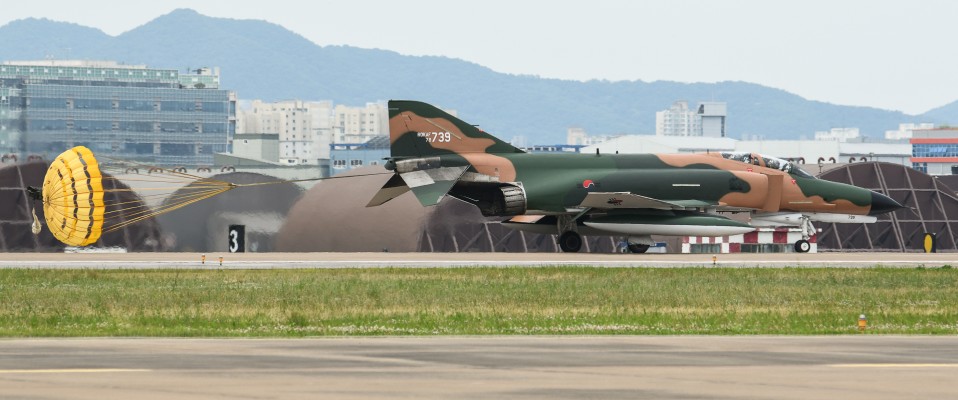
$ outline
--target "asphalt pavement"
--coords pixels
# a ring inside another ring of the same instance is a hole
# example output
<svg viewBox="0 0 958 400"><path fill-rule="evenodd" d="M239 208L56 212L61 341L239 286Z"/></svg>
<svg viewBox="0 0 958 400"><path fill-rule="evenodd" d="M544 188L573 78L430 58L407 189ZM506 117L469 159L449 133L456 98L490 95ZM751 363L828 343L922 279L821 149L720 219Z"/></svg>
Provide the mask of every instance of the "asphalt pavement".
<svg viewBox="0 0 958 400"><path fill-rule="evenodd" d="M646 399L944 399L958 396L953 377L958 373L958 337L856 335L819 337L716 337L712 336L592 337L453 337L274 339L28 339L0 340L0 397L32 399L202 399L219 398L242 399Z"/></svg>

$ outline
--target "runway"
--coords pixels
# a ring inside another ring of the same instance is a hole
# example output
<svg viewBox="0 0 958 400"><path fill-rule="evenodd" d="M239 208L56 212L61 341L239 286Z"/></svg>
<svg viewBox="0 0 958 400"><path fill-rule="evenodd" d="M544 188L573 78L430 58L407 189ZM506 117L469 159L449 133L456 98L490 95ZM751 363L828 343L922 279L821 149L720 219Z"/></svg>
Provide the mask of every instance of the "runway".
<svg viewBox="0 0 958 400"><path fill-rule="evenodd" d="M813 254L779 253L752 254L748 253L726 254L712 254L604 254L566 253L235 253L207 253L204 263L199 253L3 253L0 256L0 268L58 268L117 269L134 268L185 269L208 268L249 269L293 268L371 268L394 267L433 267L524 266L528 267L559 266L634 267L799 267L935 267L958 264L958 253L821 253Z"/></svg>
<svg viewBox="0 0 958 400"><path fill-rule="evenodd" d="M841 336L829 337L690 337L510 337L368 338L279 340L209 339L33 339L0 341L0 391L5 398L85 399L122 398L153 399L197 399L220 398L256 399L293 398L379 399L409 398L422 399L699 399L808 399L812 398L855 399L954 398L953 376L958 372L958 337Z"/></svg>

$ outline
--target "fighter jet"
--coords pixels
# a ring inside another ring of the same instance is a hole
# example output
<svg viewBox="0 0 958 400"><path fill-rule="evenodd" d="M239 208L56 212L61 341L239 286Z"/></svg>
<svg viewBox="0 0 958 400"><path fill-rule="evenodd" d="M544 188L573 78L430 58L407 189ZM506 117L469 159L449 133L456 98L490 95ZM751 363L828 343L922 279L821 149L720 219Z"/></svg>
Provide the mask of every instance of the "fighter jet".
<svg viewBox="0 0 958 400"><path fill-rule="evenodd" d="M816 231L812 222L868 223L876 221L876 216L902 208L898 202L880 193L850 185L817 179L794 163L778 158L751 153L657 154L629 154L527 153L484 131L424 102L395 100L388 103L391 153L384 166L395 173L366 206L377 206L411 190L423 206L436 205L447 195L474 205L486 216L513 217L501 223L507 227L532 232L558 235L558 246L567 253L580 251L584 235L626 235L631 252L643 253L653 244L652 235L719 236L747 233L763 226L796 226L802 229L802 239L793 244L796 252L807 252L811 247L808 240ZM728 219L728 213L738 213L749 218Z"/></svg>

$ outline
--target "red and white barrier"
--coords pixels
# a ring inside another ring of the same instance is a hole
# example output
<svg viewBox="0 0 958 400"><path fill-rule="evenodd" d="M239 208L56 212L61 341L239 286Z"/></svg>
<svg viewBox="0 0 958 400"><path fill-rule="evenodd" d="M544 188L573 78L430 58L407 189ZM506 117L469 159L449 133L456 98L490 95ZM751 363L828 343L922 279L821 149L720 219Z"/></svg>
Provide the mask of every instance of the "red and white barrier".
<svg viewBox="0 0 958 400"><path fill-rule="evenodd" d="M693 236L683 237L682 249L682 253L690 253L694 245L707 245L720 244L720 253L740 253L742 244L780 244L784 246L782 252L792 252L794 243L802 239L802 231L798 228L759 228L754 231L743 234L726 236L712 237L703 237ZM817 253L817 235L814 235L808 239L811 246L809 253Z"/></svg>

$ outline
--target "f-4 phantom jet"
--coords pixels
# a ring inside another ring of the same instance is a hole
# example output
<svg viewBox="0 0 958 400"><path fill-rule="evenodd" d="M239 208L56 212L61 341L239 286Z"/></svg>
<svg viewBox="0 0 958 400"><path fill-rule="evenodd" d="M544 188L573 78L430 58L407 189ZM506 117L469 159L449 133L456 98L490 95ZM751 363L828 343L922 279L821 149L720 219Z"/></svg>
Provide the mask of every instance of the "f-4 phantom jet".
<svg viewBox="0 0 958 400"><path fill-rule="evenodd" d="M752 153L658 154L627 154L527 153L429 104L413 101L392 101L388 102L391 156L384 165L395 173L366 206L377 206L411 190L423 206L435 205L447 195L475 205L486 216L513 217L501 223L506 227L544 234L557 234L559 247L566 252L579 252L583 242L582 235L626 235L631 252L643 253L653 244L652 235L696 236L718 236L742 234L764 226L800 226L803 237L793 245L797 253L810 251L809 237L815 233L813 222L874 223L877 215L903 208L899 203L883 194L846 184L817 179L790 161ZM748 213L748 222L726 218L725 213Z"/></svg>

